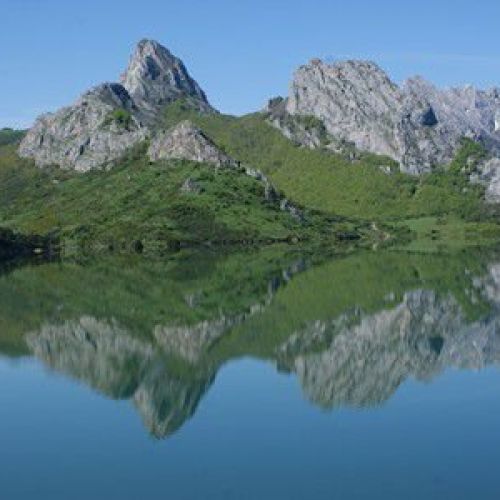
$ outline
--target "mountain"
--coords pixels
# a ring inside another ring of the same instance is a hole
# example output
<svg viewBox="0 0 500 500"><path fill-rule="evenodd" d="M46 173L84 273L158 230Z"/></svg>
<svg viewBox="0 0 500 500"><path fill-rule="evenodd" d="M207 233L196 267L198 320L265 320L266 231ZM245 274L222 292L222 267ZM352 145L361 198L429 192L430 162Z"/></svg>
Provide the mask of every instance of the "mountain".
<svg viewBox="0 0 500 500"><path fill-rule="evenodd" d="M126 70L121 77L121 83L128 92L134 102L144 115L154 120L156 114L167 104L181 98L186 97L201 110L209 112L213 111L204 92L194 79L190 76L182 61L170 53L170 51L156 41L144 39L139 42Z"/></svg>
<svg viewBox="0 0 500 500"><path fill-rule="evenodd" d="M275 100L270 102L271 122L291 136L290 117L308 118L313 117L321 122L335 149L340 141L350 144L361 150L389 156L399 162L403 171L414 174L430 171L432 167L450 162L464 137L481 142L489 152L496 155L500 154L500 89L496 88L484 92L470 86L462 89L441 90L421 78L412 78L400 87L378 66L373 62L351 60L328 64L316 58L296 70L290 86L289 96L285 101ZM307 146L311 146L311 139L298 136L298 140Z"/></svg>
<svg viewBox="0 0 500 500"><path fill-rule="evenodd" d="M374 63L353 60L329 65L316 59L296 71L288 98L273 98L265 110L240 117L225 115L216 111L180 59L154 40L141 40L132 55L119 83L104 83L87 91L72 105L39 117L27 134L0 130L0 185L0 221L3 226L33 234L57 234L62 240L103 249L159 248L198 243L286 241L335 236L358 238L362 234L388 239L411 219L425 218L423 235L452 234L442 225L445 217L459 220L461 240L482 241L496 238L500 196L499 121L499 90L482 91L471 89L440 90L416 77L399 87ZM423 227L410 221L407 226Z"/></svg>
<svg viewBox="0 0 500 500"><path fill-rule="evenodd" d="M183 63L160 44L151 40L140 40L126 70L121 79L122 83L103 83L84 93L73 105L39 117L20 145L19 152L21 157L34 159L37 166L59 165L64 168L83 172L108 165L120 158L129 150L149 137L163 107L179 98L185 98L200 111L213 112L202 89L190 76Z"/></svg>
<svg viewBox="0 0 500 500"><path fill-rule="evenodd" d="M400 86L393 82L385 72L373 62L351 60L328 64L316 58L296 70L286 99L271 99L266 111L270 122L296 143L312 148L323 147L334 152L344 153L348 150L350 159L356 159L363 151L387 156L398 162L404 172L415 174L431 171L434 167L450 163L465 137L480 142L492 156L500 155L500 89L478 90L470 86L460 89L439 89L420 77L410 79ZM110 165L144 140L155 137L164 123L164 110L173 103L182 101L191 109L203 114L216 114L203 90L190 75L182 61L156 41L144 39L139 42L119 83L103 83L84 93L73 105L40 117L21 143L19 152L22 157L33 158L38 166L58 165L64 168L85 171Z"/></svg>

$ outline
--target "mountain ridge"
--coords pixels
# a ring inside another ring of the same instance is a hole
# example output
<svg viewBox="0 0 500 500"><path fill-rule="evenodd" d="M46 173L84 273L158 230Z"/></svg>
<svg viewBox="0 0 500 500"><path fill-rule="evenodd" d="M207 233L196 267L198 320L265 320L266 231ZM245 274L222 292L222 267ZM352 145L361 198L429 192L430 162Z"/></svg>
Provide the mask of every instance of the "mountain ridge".
<svg viewBox="0 0 500 500"><path fill-rule="evenodd" d="M433 167L449 163L459 146L460 140L466 137L481 142L489 152L498 155L500 151L500 132L498 128L498 119L500 115L500 90L496 88L484 91L468 87L461 89L439 89L419 76L408 80L399 87L375 62L350 60L327 64L317 58L297 69L291 82L289 95L281 105L290 116L314 116L322 121L326 130L333 138L350 142L360 150L387 155L399 162L402 171L413 174L429 172Z"/></svg>
<svg viewBox="0 0 500 500"><path fill-rule="evenodd" d="M420 175L451 161L464 137L480 142L491 155L500 156L500 89L479 90L471 86L460 88L440 89L419 76L410 78L401 85L396 84L376 62L350 59L329 64L316 58L294 71L288 98L271 100L265 111L272 114L271 123L300 145L316 148L325 146L335 152L351 149L388 156L399 163L403 172ZM22 142L18 152L22 157L33 158L38 166L57 165L81 171L104 167L123 156L126 150L155 134L162 121L163 108L180 99L187 100L191 108L203 113L216 113L200 85L192 78L183 62L157 41L142 38L137 45L119 82L101 84L84 93L75 103L56 112L39 117ZM310 118L316 118L317 130L290 131L290 123Z"/></svg>

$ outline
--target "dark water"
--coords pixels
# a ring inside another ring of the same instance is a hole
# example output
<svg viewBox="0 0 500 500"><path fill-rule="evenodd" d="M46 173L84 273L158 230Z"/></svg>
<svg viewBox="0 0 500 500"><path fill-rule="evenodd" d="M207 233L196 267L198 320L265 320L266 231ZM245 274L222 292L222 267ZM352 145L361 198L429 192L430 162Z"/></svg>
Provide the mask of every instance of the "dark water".
<svg viewBox="0 0 500 500"><path fill-rule="evenodd" d="M324 258L274 248L261 251L225 255L183 254L161 261L113 258L77 263L33 265L6 270L0 276L0 499L142 499L146 498L199 499L331 499L500 499L500 256L489 251L427 256L390 252L379 252Z"/></svg>

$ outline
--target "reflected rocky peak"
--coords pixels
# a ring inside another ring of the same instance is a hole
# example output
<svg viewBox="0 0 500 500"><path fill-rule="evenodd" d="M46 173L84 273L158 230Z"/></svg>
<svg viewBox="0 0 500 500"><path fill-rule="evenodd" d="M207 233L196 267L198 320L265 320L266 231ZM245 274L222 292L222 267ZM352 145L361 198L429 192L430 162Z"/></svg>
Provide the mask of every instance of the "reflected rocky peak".
<svg viewBox="0 0 500 500"><path fill-rule="evenodd" d="M84 315L76 319L47 323L25 335L25 342L31 353L52 369L84 382L96 390L113 399L131 399L137 408L146 426L154 437L163 438L175 431L194 413L201 398L213 382L216 370L215 363L206 360L205 354L216 340L233 328L266 308L281 285L289 281L293 275L306 267L301 259L272 274L263 288L262 296L257 301L244 300L245 310L227 315L221 308L214 311L214 318L181 325L152 324L150 331L135 332L115 319L98 319L94 316ZM196 314L208 292L202 290L189 294L183 293L181 287L181 294L188 307Z"/></svg>
<svg viewBox="0 0 500 500"><path fill-rule="evenodd" d="M479 369L491 364L500 362L500 317L497 311L483 319L469 323L459 303L450 294L442 298L432 290L416 290L405 294L401 303L394 307L371 315L363 315L359 310L328 322L313 322L303 331L295 334L279 348L278 355L289 368L297 373L307 397L315 403L323 407L348 406L358 407L378 405L391 397L402 382L411 377L420 380L428 380L449 367ZM322 350L314 351L316 345L323 345Z"/></svg>
<svg viewBox="0 0 500 500"><path fill-rule="evenodd" d="M202 397L211 386L219 369L227 362L247 355L271 361L297 376L309 401L325 408L344 406L362 407L383 404L408 377L428 381L449 367L477 369L500 362L500 264L479 262L476 255L454 259L437 257L419 257L385 253L326 260L310 267L304 258L283 259L273 253L230 255L214 261L203 256L177 260L170 264L144 263L136 270L117 264L112 280L105 277L101 285L102 266L67 266L24 268L0 279L0 293L21 303L26 317L25 304L35 303L34 296L43 298L30 327L22 332L27 350L49 367L83 382L110 398L131 400L152 436L166 437L181 427L195 412ZM59 282L60 296L47 289L46 275ZM22 331L15 316L10 320L4 312L4 320Z"/></svg>
<svg viewBox="0 0 500 500"><path fill-rule="evenodd" d="M136 338L114 322L101 321L91 317L85 316L78 320L65 322L60 325L44 325L39 331L29 333L26 337L26 343L36 357L55 370L82 381L112 399L132 399L143 419L146 426L154 436L160 438L171 434L187 419L193 414L199 401L213 380L213 372L208 369L204 371L199 369L188 378L181 377L173 371L169 371L170 361L152 343Z"/></svg>

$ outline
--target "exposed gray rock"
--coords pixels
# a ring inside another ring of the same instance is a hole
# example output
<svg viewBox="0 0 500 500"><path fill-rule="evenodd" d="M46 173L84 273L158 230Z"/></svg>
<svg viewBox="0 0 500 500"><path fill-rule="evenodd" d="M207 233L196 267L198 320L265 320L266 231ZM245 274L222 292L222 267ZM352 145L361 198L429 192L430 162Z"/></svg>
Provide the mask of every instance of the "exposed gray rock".
<svg viewBox="0 0 500 500"><path fill-rule="evenodd" d="M181 187L181 191L185 193L192 194L200 194L203 190L201 186L194 180L190 178L187 178L183 183Z"/></svg>
<svg viewBox="0 0 500 500"><path fill-rule="evenodd" d="M321 120L330 134L335 137L341 137L353 142L360 150L374 151L396 157L398 150L394 137L394 119L402 104L403 97L397 86L391 82L385 73L373 63L352 61L331 65L315 59L308 64L300 67L294 75L286 105L286 111L292 115L313 116Z"/></svg>
<svg viewBox="0 0 500 500"><path fill-rule="evenodd" d="M34 126L28 131L19 148L20 156L34 159L37 166L57 165L63 168L76 170L81 172L105 166L121 156L132 146L145 139L149 132L141 124L140 115L129 94L121 84L105 83L94 88L82 95L73 106L63 108L57 112L43 115L37 119ZM121 115L123 120L117 120L113 114L118 111Z"/></svg>
<svg viewBox="0 0 500 500"><path fill-rule="evenodd" d="M190 121L186 120L178 124L166 132L159 133L153 138L148 151L149 158L153 161L168 159L184 159L197 162L213 164L218 167L237 167L239 163L224 153L198 128L193 125Z"/></svg>
<svg viewBox="0 0 500 500"><path fill-rule="evenodd" d="M450 162L461 138L468 137L479 140L495 155L500 151L499 117L500 113L499 89L480 91L470 87L459 89L440 90L420 78L413 78L399 88L375 63L363 61L347 61L329 64L316 59L295 71L288 98L284 101L273 100L269 106L282 113L279 119L273 114L270 121L288 136L311 148L319 146L317 135L292 133L285 115L306 117L311 115L322 121L329 136L341 142L352 143L360 150L387 155L399 162L404 171L416 174L430 170L433 166Z"/></svg>
<svg viewBox="0 0 500 500"><path fill-rule="evenodd" d="M246 175L256 179L264 184L264 193L265 199L269 202L279 202L281 211L288 212L291 216L300 221L304 220L304 213L297 206L281 195L271 182L268 177L259 170L251 167L243 167Z"/></svg>
<svg viewBox="0 0 500 500"><path fill-rule="evenodd" d="M478 172L471 175L471 181L479 183L485 186L485 198L488 203L500 203L500 158L491 158L479 165Z"/></svg>
<svg viewBox="0 0 500 500"><path fill-rule="evenodd" d="M439 124L433 131L432 138L437 153L434 161L443 163L450 160L455 152L461 139L465 137L479 141L486 147L489 152L496 155L500 153L500 136L497 132L495 125L495 117L500 111L500 96L498 88L485 91L477 89L470 85L460 88L439 89L419 76L405 81L403 89L407 96L414 99L423 99L431 105Z"/></svg>
<svg viewBox="0 0 500 500"><path fill-rule="evenodd" d="M200 111L213 111L200 87L189 75L182 62L158 43L150 40L142 40L138 45L127 70L122 77L123 85L118 83L106 83L98 86L85 93L71 106L63 108L55 113L46 114L39 117L20 145L19 150L20 156L34 159L38 166L58 165L63 168L84 172L91 169L105 167L121 157L132 147L149 137L163 107L176 99L185 98Z"/></svg>
<svg viewBox="0 0 500 500"><path fill-rule="evenodd" d="M196 81L192 79L182 61L170 53L170 51L154 40L143 39L139 42L126 70L121 79L123 85L127 90L136 104L153 121L157 113L166 105L180 98L187 98L201 110L206 111L214 111L209 104L206 95Z"/></svg>
<svg viewBox="0 0 500 500"><path fill-rule="evenodd" d="M267 116L268 121L281 131L287 138L298 145L304 146L312 149L320 147L327 147L331 149L332 141L336 140L331 135L327 134L326 129L322 121L318 119L311 120L311 116L293 115L289 114L286 109L287 104L287 100L281 97L276 97L269 100L267 105L263 111Z"/></svg>

